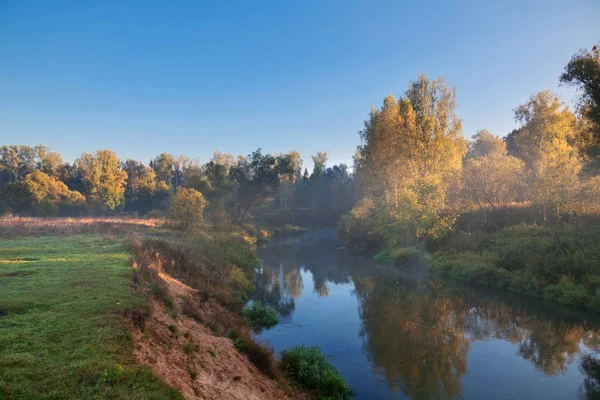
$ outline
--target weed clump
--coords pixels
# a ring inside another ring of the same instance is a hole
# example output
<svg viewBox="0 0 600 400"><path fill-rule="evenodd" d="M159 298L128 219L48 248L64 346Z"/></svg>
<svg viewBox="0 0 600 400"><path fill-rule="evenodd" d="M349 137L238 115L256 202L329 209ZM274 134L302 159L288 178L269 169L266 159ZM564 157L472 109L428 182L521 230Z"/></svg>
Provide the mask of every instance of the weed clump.
<svg viewBox="0 0 600 400"><path fill-rule="evenodd" d="M334 366L333 366L317 346L307 347L300 345L282 352L281 363L282 368L288 377L303 388L312 391L318 399L346 400L354 396L347 383Z"/></svg>
<svg viewBox="0 0 600 400"><path fill-rule="evenodd" d="M279 321L277 313L273 308L260 302L254 302L243 311L243 315L253 324L266 328L270 328L276 325Z"/></svg>

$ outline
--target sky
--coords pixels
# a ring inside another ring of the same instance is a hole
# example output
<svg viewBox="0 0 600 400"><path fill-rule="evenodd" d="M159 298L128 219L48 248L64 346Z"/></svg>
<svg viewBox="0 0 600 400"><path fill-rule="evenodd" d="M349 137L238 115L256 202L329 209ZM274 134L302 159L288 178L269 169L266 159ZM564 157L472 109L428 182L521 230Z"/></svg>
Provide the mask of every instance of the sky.
<svg viewBox="0 0 600 400"><path fill-rule="evenodd" d="M512 110L537 91L550 89L560 94L565 102L572 104L575 90L558 86L558 77L573 54L581 48L589 48L600 39L600 0L408 1L286 1L122 1L0 0L0 144L45 144L71 162L83 153L110 147L121 159L132 158L147 162L161 152L184 154L205 163L216 149L236 155L247 154L259 147L272 154L297 149L310 169L310 155L325 150L330 156L329 164L345 162L350 164L371 105L380 106L386 95L401 96L410 82L423 72L431 77L443 76L450 85L456 86L464 136L468 138L481 128L503 137L516 126Z"/></svg>

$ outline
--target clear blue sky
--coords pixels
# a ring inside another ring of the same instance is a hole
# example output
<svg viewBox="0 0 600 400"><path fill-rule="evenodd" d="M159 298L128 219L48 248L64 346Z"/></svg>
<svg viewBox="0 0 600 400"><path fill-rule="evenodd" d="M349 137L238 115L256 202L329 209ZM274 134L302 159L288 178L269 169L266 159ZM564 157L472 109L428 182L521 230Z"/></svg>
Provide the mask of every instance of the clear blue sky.
<svg viewBox="0 0 600 400"><path fill-rule="evenodd" d="M349 162L359 141L358 134L372 104L379 106L387 94L399 95L421 71L432 77L442 75L458 89L459 115L463 118L465 138L483 127L502 137L515 126L512 110L532 93L544 89L556 90L570 103L574 91L558 87L558 76L573 53L600 40L600 0L406 1L160 1L94 1L0 0L0 144L46 144L69 160L103 147L115 150L122 159L133 158L146 162L160 152L182 153L205 162L215 149L243 155L260 146L269 153L298 149L310 169L310 155L320 150L329 152L331 162Z"/></svg>

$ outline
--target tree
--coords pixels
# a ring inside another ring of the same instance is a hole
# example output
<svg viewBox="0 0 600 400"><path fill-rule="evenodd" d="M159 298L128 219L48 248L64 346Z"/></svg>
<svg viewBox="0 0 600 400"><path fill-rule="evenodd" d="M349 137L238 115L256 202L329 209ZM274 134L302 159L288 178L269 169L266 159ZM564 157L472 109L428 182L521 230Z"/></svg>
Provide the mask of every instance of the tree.
<svg viewBox="0 0 600 400"><path fill-rule="evenodd" d="M576 87L582 92L580 102L580 106L583 114L587 116L595 125L595 132L596 140L600 142L600 42L594 45L590 51L583 49L574 55L569 62L560 78L560 82Z"/></svg>
<svg viewBox="0 0 600 400"><path fill-rule="evenodd" d="M156 174L157 181L161 181L166 183L169 185L173 185L174 180L175 176L175 171L177 162L174 156L169 153L162 153L154 159L150 161L150 165L154 170Z"/></svg>
<svg viewBox="0 0 600 400"><path fill-rule="evenodd" d="M203 194L193 189L179 187L176 189L171 208L171 215L178 225L181 230L188 231L199 228L203 222L203 211L206 205L206 203Z"/></svg>
<svg viewBox="0 0 600 400"><path fill-rule="evenodd" d="M107 210L114 210L124 205L124 193L127 176L127 172L122 170L120 164L119 160L114 152L110 150L99 150L93 155L85 153L80 158L76 160L75 165L84 183L86 196L94 201L98 202L102 209Z"/></svg>
<svg viewBox="0 0 600 400"><path fill-rule="evenodd" d="M317 175L317 176L321 174L325 171L325 165L328 159L328 157L327 152L323 152L319 151L316 155L312 156L312 159L314 164L313 171L313 175Z"/></svg>
<svg viewBox="0 0 600 400"><path fill-rule="evenodd" d="M472 158L468 160L463 170L464 190L466 197L473 202L480 208L490 207L494 209L505 206L514 201L525 184L526 172L525 163L518 158L506 155L495 154L482 157Z"/></svg>
<svg viewBox="0 0 600 400"><path fill-rule="evenodd" d="M473 141L469 142L468 149L467 158L490 156L500 156L505 155L507 151L505 142L500 138L483 129L478 131L473 137Z"/></svg>
<svg viewBox="0 0 600 400"><path fill-rule="evenodd" d="M575 117L568 108L561 103L556 95L549 91L544 91L531 96L528 102L515 109L515 119L522 124L513 137L516 155L523 160L532 171L531 197L534 202L542 206L545 213L551 211L560 215L565 209L566 205L573 202L579 190L580 179L578 175L582 167L581 160L577 150L572 144L577 136L577 122Z"/></svg>
<svg viewBox="0 0 600 400"><path fill-rule="evenodd" d="M60 203L77 204L81 204L85 203L85 197L79 192L69 190L67 186L62 182L40 171L35 171L35 172L27 176L24 181L28 186L36 202L47 201L55 205Z"/></svg>
<svg viewBox="0 0 600 400"><path fill-rule="evenodd" d="M546 157L561 158L572 158L577 156L577 151L571 144L577 136L577 122L574 114L563 104L555 94L550 91L542 91L531 96L527 102L515 109L515 120L523 125L516 132L513 139L515 148L515 155L522 159L533 170L534 174L538 174Z"/></svg>
<svg viewBox="0 0 600 400"><path fill-rule="evenodd" d="M2 171L5 176L2 183L11 182L17 182L23 180L27 175L35 170L36 162L35 163L36 155L35 149L29 146L21 145L12 145L8 146L4 145L0 148L0 171Z"/></svg>
<svg viewBox="0 0 600 400"><path fill-rule="evenodd" d="M355 157L356 173L362 194L373 199L379 214L378 228L382 229L382 234L391 241L403 240L410 241L420 238L439 237L452 226L452 218L445 213L447 192L452 177L456 176L462 166L462 159L466 151L466 144L461 134L461 121L456 115L456 90L448 87L442 79L432 81L422 74L418 79L410 84L403 97L398 101L391 95L385 98L381 109L372 108L364 129L360 132L361 144Z"/></svg>
<svg viewBox="0 0 600 400"><path fill-rule="evenodd" d="M154 170L150 167L146 166L142 163L128 158L123 164L122 167L127 174L127 180L124 194L125 198L125 209L138 211L144 214L151 210L154 206L153 202L155 194L157 190L156 175Z"/></svg>
<svg viewBox="0 0 600 400"><path fill-rule="evenodd" d="M232 217L234 221L238 222L243 220L252 208L261 206L271 201L275 189L279 186L281 177L281 166L277 163L277 158L269 154L263 155L261 149L258 149L246 158L240 157L236 166L231 169L231 176L238 186L234 202L235 206Z"/></svg>
<svg viewBox="0 0 600 400"><path fill-rule="evenodd" d="M50 176L57 178L61 167L62 167L63 163L62 157L58 153L50 151L49 147L42 145L37 145L34 149L36 156L36 169Z"/></svg>
<svg viewBox="0 0 600 400"><path fill-rule="evenodd" d="M5 185L0 192L0 213L19 213L28 211L34 203L34 196L26 183L22 182L13 182Z"/></svg>

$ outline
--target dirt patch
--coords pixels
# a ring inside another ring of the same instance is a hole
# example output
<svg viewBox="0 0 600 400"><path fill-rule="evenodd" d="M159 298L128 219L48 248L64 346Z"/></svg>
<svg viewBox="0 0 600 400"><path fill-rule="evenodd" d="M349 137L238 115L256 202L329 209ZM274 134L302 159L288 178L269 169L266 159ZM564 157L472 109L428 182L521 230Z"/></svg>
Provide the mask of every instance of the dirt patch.
<svg viewBox="0 0 600 400"><path fill-rule="evenodd" d="M184 302L188 308L193 307L197 310L198 318L191 318L180 312L174 320L172 312L167 313L163 304L155 299L152 303L153 310L150 315L132 317L132 335L134 339L136 360L141 363L149 366L155 374L168 384L178 389L186 399L289 399L277 382L263 375L248 359L235 348L233 341L227 338L215 336L212 331L197 320L217 322L216 313L227 319L227 312L211 299L202 303L202 297L198 291L162 273L160 276L166 284L169 294L174 300L176 306L180 311Z"/></svg>

